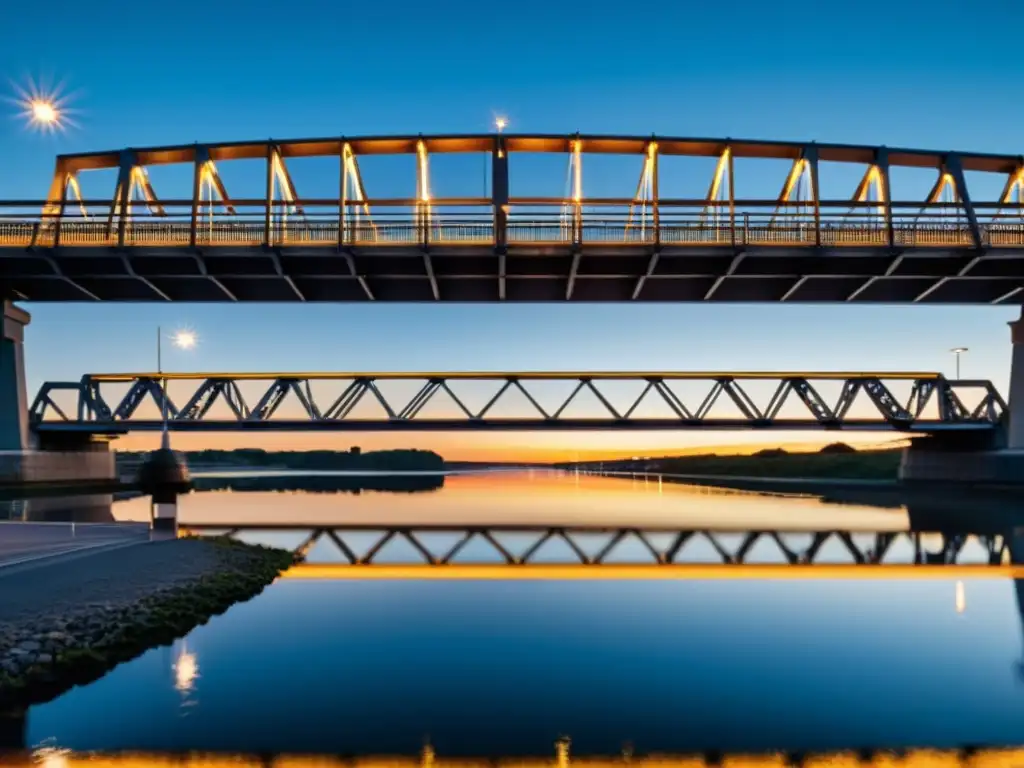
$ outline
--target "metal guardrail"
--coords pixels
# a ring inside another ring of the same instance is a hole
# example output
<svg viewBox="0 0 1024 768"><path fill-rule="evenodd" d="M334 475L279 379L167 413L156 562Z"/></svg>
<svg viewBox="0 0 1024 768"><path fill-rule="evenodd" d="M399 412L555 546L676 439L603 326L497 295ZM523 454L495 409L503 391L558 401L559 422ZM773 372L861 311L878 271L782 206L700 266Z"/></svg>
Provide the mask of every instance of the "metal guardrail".
<svg viewBox="0 0 1024 768"><path fill-rule="evenodd" d="M42 215L32 211L47 209L47 203L17 205L0 201L0 247L19 248L141 247L158 248L218 247L368 247L450 245L457 246L606 245L684 247L716 246L761 247L1024 248L1024 215L1006 215L1001 205L975 204L977 234L961 208L945 209L926 204L893 203L889 217L843 202L823 202L817 215L802 207L789 211L773 202L753 201L742 211L716 204L662 204L657 219L636 216L630 205L603 205L566 212L564 205L511 204L499 216L491 204L460 205L447 210L440 204L427 215L382 200L376 211L358 216L327 206L307 206L302 215L286 216L282 207L238 203L231 214L212 208L192 210L191 204L165 202L158 217L143 207L122 218L107 208L94 207Z"/></svg>

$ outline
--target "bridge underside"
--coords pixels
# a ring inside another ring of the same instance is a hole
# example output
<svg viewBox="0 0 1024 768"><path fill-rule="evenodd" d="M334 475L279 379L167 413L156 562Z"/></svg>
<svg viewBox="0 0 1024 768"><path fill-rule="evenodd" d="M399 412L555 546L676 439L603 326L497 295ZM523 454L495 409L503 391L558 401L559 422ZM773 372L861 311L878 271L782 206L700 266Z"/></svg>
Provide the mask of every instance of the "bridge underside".
<svg viewBox="0 0 1024 768"><path fill-rule="evenodd" d="M0 282L5 298L40 302L93 301L282 302L302 301L467 302L627 302L734 302L1016 304L1024 287L1024 249L918 248L897 251L889 248L736 247L726 246L666 247L585 244L510 247L503 254L492 245L382 246L341 248L295 245L192 248L117 247L67 247L6 250L0 262Z"/></svg>

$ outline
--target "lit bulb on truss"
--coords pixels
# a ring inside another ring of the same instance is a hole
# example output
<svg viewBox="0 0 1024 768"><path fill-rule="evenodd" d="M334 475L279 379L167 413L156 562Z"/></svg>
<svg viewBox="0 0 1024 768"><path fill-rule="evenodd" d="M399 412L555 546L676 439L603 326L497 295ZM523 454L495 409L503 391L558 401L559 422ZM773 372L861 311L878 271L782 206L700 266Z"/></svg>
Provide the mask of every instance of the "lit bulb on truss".
<svg viewBox="0 0 1024 768"><path fill-rule="evenodd" d="M20 108L19 116L25 121L27 128L45 133L55 133L71 127L77 127L77 123L71 118L75 111L70 108L71 95L62 94L62 86L50 87L37 84L30 80L25 87L14 85L15 97L10 100Z"/></svg>

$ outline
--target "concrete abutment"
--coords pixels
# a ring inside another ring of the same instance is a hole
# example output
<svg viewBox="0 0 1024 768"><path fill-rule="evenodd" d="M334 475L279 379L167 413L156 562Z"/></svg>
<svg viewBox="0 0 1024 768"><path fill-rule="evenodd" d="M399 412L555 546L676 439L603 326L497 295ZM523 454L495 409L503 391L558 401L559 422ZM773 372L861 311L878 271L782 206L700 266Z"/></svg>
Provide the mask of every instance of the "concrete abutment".
<svg viewBox="0 0 1024 768"><path fill-rule="evenodd" d="M915 439L910 447L904 450L900 468L900 479L907 483L952 484L977 484L981 486L1018 486L1024 490L1024 306L1021 317L1010 323L1012 351L1010 381L1005 419L1001 429L994 435L982 437L954 433Z"/></svg>

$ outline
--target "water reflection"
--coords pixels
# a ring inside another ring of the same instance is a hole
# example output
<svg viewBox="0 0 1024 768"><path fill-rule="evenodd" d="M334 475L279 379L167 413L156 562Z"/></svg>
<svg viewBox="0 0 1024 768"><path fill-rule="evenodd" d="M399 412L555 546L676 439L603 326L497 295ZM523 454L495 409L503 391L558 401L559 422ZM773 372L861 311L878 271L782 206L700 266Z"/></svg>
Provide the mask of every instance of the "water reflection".
<svg viewBox="0 0 1024 768"><path fill-rule="evenodd" d="M216 752L238 765L298 765L282 753L410 756L358 759L361 766L476 765L482 755L501 755L520 766L552 765L555 738L570 733L573 753L561 759L616 755L587 765L652 764L651 754L697 754L693 759L659 758L658 765L785 764L789 752L1024 744L1024 666L1022 654L1024 526L1015 508L954 508L945 500L913 500L893 509L821 503L815 499L729 494L598 478L537 475L529 477L449 477L436 493L340 495L225 491L192 494L182 501L182 523L203 534L220 532L306 551L308 564L198 629L170 649L157 649L27 714L19 743L30 746L48 738L79 752L138 750L134 756L106 756L111 764L189 764L188 751ZM1020 754L909 753L907 765L1020 765ZM809 758L803 764L855 765L860 756L845 753ZM116 518L131 517L139 499L114 504ZM704 752L765 753L759 761ZM308 757L304 764L334 765L336 759ZM419 754L426 737L433 752Z"/></svg>
<svg viewBox="0 0 1024 768"><path fill-rule="evenodd" d="M335 493L360 494L364 492L419 493L440 490L444 485L446 477L442 474L419 473L415 474L381 474L377 475L317 474L308 473L297 475L267 474L204 476L194 478L195 491L278 492Z"/></svg>
<svg viewBox="0 0 1024 768"><path fill-rule="evenodd" d="M586 756L581 760L572 757L567 740L558 742L554 757L478 758L453 761L437 755L431 747L426 747L420 756L360 756L357 763L360 768L554 768L567 768L581 764L587 768L622 768L627 765L636 768L762 768L792 766L807 768L988 768L1018 768L1024 764L1024 750L1002 749L967 749L958 751L912 750L899 754L866 750L845 753L793 755L786 754L744 755L738 754L635 756L627 746L615 757ZM215 768L353 768L353 758L330 755L162 754L100 754L77 755L64 751L39 749L29 755L4 761L4 765L19 766L41 765L47 768L71 768L82 765L116 768L140 768L144 766L168 766Z"/></svg>

